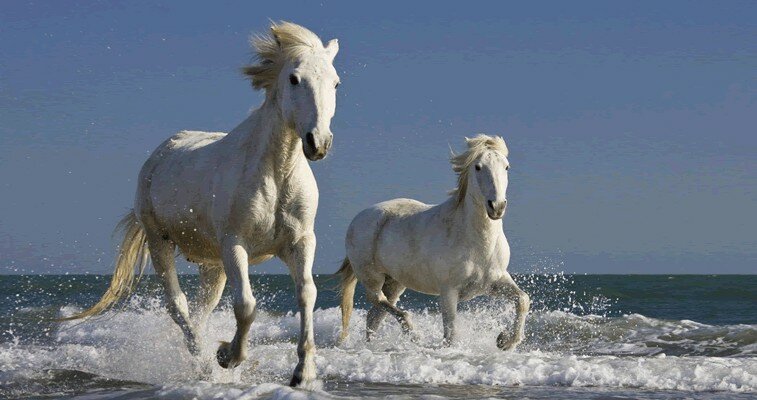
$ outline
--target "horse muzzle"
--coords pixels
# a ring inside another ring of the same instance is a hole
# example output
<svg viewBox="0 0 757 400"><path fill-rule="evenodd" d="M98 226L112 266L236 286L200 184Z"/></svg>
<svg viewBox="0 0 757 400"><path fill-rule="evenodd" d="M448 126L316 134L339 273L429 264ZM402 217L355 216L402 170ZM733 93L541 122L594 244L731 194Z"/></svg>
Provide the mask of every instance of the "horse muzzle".
<svg viewBox="0 0 757 400"><path fill-rule="evenodd" d="M502 201L496 201L488 200L487 202L486 209L487 215L490 219L494 220L498 220L503 218L507 204L507 200L506 199Z"/></svg>
<svg viewBox="0 0 757 400"><path fill-rule="evenodd" d="M311 161L317 161L323 159L327 154L332 144L333 134L329 133L328 135L315 135L311 132L309 132L305 135L305 139L303 142L303 152L307 159Z"/></svg>

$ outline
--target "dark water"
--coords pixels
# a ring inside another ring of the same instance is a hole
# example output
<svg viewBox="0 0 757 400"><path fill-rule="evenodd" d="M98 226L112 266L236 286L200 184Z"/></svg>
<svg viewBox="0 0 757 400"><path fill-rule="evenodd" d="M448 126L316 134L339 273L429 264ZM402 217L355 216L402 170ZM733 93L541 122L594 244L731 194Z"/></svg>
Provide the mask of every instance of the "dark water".
<svg viewBox="0 0 757 400"><path fill-rule="evenodd" d="M0 397L50 396L54 397L117 398L249 398L357 396L367 397L435 395L450 398L751 398L757 389L757 276L518 275L515 280L532 296L533 304L526 326L527 338L516 353L503 353L496 349L493 338L512 321L512 306L497 299L480 298L461 305L460 343L450 348L441 348L441 320L433 297L407 292L399 303L412 312L420 342L413 342L402 336L396 322L387 320L372 343L363 342L365 311L359 310L353 317L350 340L336 348L339 320L338 304L331 277L317 277L319 292L315 321L320 385L314 392L294 391L283 386L295 362L294 342L299 329L291 279L285 275L260 275L252 277L260 312L252 328L250 359L233 371L224 370L213 364L212 353L219 340L229 340L235 327L227 296L212 317L204 340L207 354L197 361L182 346L181 335L163 309L158 283L148 276L135 295L121 306L121 311L84 323L57 324L45 321L95 302L109 284L108 276L0 276ZM191 300L197 287L197 276L181 276L182 284ZM364 296L358 290L356 306L365 308Z"/></svg>

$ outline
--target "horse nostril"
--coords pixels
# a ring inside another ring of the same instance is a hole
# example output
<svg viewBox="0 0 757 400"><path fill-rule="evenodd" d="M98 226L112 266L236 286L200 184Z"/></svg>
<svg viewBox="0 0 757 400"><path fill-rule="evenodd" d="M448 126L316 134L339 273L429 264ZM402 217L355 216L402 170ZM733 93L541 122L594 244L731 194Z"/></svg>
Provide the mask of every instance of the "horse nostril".
<svg viewBox="0 0 757 400"><path fill-rule="evenodd" d="M314 136L311 131L306 134L306 141L308 145L309 145L311 149L315 149L316 148Z"/></svg>
<svg viewBox="0 0 757 400"><path fill-rule="evenodd" d="M494 202L492 200L488 200L488 202L487 203L490 209L494 210Z"/></svg>

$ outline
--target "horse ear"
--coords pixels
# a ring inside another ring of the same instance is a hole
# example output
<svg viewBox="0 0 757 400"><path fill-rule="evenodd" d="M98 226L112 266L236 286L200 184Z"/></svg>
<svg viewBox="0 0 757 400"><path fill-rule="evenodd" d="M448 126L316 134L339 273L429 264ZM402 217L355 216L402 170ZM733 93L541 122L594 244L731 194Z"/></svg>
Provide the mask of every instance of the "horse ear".
<svg viewBox="0 0 757 400"><path fill-rule="evenodd" d="M331 39L327 44L325 48L333 61L339 50L339 48L338 39Z"/></svg>
<svg viewBox="0 0 757 400"><path fill-rule="evenodd" d="M501 140L504 145L505 155L506 157L509 156L509 149L506 142L503 137L503 136L498 135L497 137Z"/></svg>

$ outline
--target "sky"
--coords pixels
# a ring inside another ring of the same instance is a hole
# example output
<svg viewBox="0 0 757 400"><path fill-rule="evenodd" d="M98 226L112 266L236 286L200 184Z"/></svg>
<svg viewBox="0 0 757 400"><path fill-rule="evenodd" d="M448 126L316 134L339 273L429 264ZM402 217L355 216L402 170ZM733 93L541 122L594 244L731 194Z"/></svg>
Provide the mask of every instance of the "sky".
<svg viewBox="0 0 757 400"><path fill-rule="evenodd" d="M449 149L463 150L463 138L480 132L504 136L510 149L509 207L503 224L513 252L509 270L518 273L757 273L757 2L433 2L323 2L65 2L6 2L0 15L0 273L110 273L116 242L111 234L116 222L132 207L138 171L154 147L179 130L230 131L263 101L263 93L254 91L238 71L252 56L246 39L253 33L266 31L270 20L288 20L307 26L325 41L338 37L341 49L334 63L341 78L332 130L336 138L328 159L311 164L321 192L316 225L316 273L333 273L344 255L344 234L352 216L376 202L404 196L431 203L443 202L456 180L448 161ZM280 261L270 261L251 270L260 273L286 273ZM196 268L179 258L180 272L196 272Z"/></svg>

